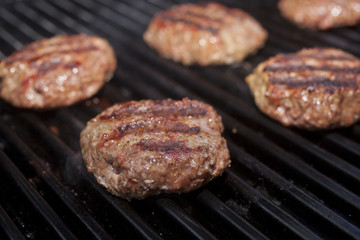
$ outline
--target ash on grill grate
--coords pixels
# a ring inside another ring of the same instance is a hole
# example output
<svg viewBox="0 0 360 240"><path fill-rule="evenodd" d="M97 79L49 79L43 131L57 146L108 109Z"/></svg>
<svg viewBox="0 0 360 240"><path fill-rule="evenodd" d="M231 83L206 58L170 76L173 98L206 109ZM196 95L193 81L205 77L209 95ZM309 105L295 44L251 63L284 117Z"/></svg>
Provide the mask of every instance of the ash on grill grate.
<svg viewBox="0 0 360 240"><path fill-rule="evenodd" d="M186 238L203 239L321 239L360 239L360 163L360 124L344 129L312 133L283 127L260 113L255 106L244 79L258 63L277 53L295 51L303 47L330 46L341 48L360 57L360 27L344 28L323 32L300 30L281 17L276 7L276 1L241 1L227 0L223 3L230 7L239 7L253 15L269 31L269 39L264 48L241 63L230 66L186 67L161 58L143 42L142 35L154 14L177 3L189 1L72 0L56 1L34 0L7 4L0 9L0 58L7 56L17 49L32 41L58 34L84 33L98 35L109 40L116 50L119 65L114 78L93 98L70 107L48 111L36 112L17 109L0 100L0 174L2 190L0 200L0 238L33 239L49 238L130 239L182 239ZM188 97L205 101L213 105L223 117L233 165L221 177L192 193L180 195L164 195L143 200L128 202L110 195L87 173L80 154L79 135L87 121L113 103L135 99L159 99L168 97L179 98Z"/></svg>

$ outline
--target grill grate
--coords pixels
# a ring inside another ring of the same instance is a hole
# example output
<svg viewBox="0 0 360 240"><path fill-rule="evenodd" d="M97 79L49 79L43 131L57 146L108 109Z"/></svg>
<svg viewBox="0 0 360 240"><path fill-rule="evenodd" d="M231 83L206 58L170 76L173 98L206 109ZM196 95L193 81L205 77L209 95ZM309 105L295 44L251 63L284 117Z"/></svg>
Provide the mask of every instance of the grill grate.
<svg viewBox="0 0 360 240"><path fill-rule="evenodd" d="M0 208L0 239L73 239L77 238L98 239L185 239L299 239L360 239L360 124L344 129L319 132L308 132L284 127L260 113L255 106L244 79L258 63L279 52L296 51L303 47L322 46L337 46L360 57L360 26L330 30L326 32L316 32L298 29L283 19L276 8L276 1L223 1L228 6L241 8L252 14L269 32L269 39L264 49L244 62L230 66L186 67L161 58L142 41L142 36L152 16L160 10L185 1L147 0L138 1L94 0L70 0L58 1L32 0L5 4L0 10L0 60L27 43L57 34L87 33L101 36L109 40L117 53L118 68L114 77L94 98L66 108L40 112L16 109L0 100L0 185L1 189ZM115 102L146 98L157 99L169 97L178 99L186 96L205 101L213 105L222 116L233 164L222 176L196 191L181 195L164 195L143 200L129 202L110 195L87 173L80 154L79 135L88 120Z"/></svg>

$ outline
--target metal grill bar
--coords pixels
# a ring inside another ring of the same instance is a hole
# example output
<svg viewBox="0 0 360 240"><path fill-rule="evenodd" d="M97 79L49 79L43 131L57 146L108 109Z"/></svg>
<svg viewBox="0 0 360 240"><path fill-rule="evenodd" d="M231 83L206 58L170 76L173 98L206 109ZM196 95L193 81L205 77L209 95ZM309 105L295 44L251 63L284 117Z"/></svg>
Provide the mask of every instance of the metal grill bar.
<svg viewBox="0 0 360 240"><path fill-rule="evenodd" d="M172 200L168 199L160 199L155 203L159 206L158 207L179 224L180 224L183 229L188 232L192 235L197 239L216 239L216 238L195 220L184 211L175 203Z"/></svg>
<svg viewBox="0 0 360 240"><path fill-rule="evenodd" d="M58 235L61 239L76 239L75 237L65 224L55 213L52 209L27 180L6 155L0 150L0 163L3 168L2 170L6 172L12 180L12 181L16 183L19 188L26 197L32 204L36 209L46 220Z"/></svg>
<svg viewBox="0 0 360 240"><path fill-rule="evenodd" d="M8 238L13 239L25 239L18 228L16 226L12 221L10 217L9 217L4 209L0 205L0 224L1 228L3 228ZM3 237L5 237L4 235Z"/></svg>
<svg viewBox="0 0 360 240"><path fill-rule="evenodd" d="M238 232L240 234L244 237L251 239L258 239L256 240L265 239L269 239L265 236L246 221L246 220L239 216L228 207L222 202L218 199L210 192L208 190L204 190L196 197L203 205L207 207L208 210L216 212L217 216L227 223L235 228Z"/></svg>
<svg viewBox="0 0 360 240"><path fill-rule="evenodd" d="M359 158L360 158L360 148L359 144L354 141L343 136L337 133L331 133L324 136L326 142L327 142L333 146L335 147L331 147L331 148L336 150L340 148L342 153L344 154L345 150L350 155L347 159L349 162L358 168L360 168L360 162L355 160Z"/></svg>
<svg viewBox="0 0 360 240"><path fill-rule="evenodd" d="M43 160L39 159L27 146L19 138L6 128L6 126L0 121L0 130L1 134L7 138L7 142L17 147L16 151L20 152L22 156L29 158L32 162L36 169L39 175L45 183L49 185L54 192L56 192L57 196L66 204L67 208L71 210L74 214L74 217L77 217L86 227L92 234L95 238L100 239L111 239L101 226L97 224L97 223L83 207L78 203L76 199L60 182L47 168Z"/></svg>
<svg viewBox="0 0 360 240"><path fill-rule="evenodd" d="M306 208L309 212L308 218L316 212L321 219L323 227L329 223L333 224L332 228L337 227L341 228L342 231L347 232L351 229L355 232L352 233L355 237L358 233L358 229L350 223L346 221L340 216L332 211L322 204L317 200L313 198L280 176L260 162L250 156L234 145L236 144L230 141L229 146L231 150L234 155L234 160L241 163L241 167L253 172L256 176L260 176L270 185L275 186L276 191L280 191L282 196L286 199L284 205L292 205L291 201L296 201L297 203L302 205L302 210L303 212Z"/></svg>
<svg viewBox="0 0 360 240"><path fill-rule="evenodd" d="M82 175L82 180L86 182L99 193L100 193L102 198L110 204L118 213L118 214L123 216L136 230L139 233L145 238L150 239L159 239L158 235L132 210L131 206L124 201L118 201L108 195L98 184L93 178L89 178L89 175L86 174L84 167L77 169L78 173ZM59 139L52 133L40 124L42 122L38 118L30 114L22 115L25 121L29 121L33 128L40 133L42 138L48 142L48 148L55 152L58 160L67 160L76 161L78 164L82 161L78 154L75 153L70 149Z"/></svg>
<svg viewBox="0 0 360 240"><path fill-rule="evenodd" d="M231 170L226 170L226 180L232 189L241 194L244 194L240 197L244 197L250 200L252 205L258 210L256 211L261 211L261 215L264 217L261 221L270 221L280 234L285 234L280 237L285 237L290 239L298 237L301 237L309 239L321 239L316 234L293 217L262 196L260 194L250 187ZM287 231L280 232L285 227Z"/></svg>

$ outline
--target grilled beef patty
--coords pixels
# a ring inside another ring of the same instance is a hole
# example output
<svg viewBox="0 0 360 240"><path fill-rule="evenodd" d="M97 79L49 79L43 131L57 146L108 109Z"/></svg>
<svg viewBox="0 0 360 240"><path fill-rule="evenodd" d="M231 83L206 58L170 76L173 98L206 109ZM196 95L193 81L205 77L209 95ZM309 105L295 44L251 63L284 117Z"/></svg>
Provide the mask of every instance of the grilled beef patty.
<svg viewBox="0 0 360 240"><path fill-rule="evenodd" d="M104 186L113 194L126 199L140 199L161 193L177 193L188 192L201 186L220 174L230 163L229 154L225 139L221 137L223 126L220 117L210 105L186 98L178 101L168 99L152 101L153 100L132 101L112 106L88 122L87 127L82 131L80 141L82 152L88 171L93 173L100 184Z"/></svg>
<svg viewBox="0 0 360 240"><path fill-rule="evenodd" d="M96 36L76 35L70 35L66 36L57 36L32 43L3 60L0 64L0 97L17 107L28 108L50 108L70 105L76 102L90 97L96 93L106 81L111 78L116 66L116 60L115 55L111 47L107 41Z"/></svg>
<svg viewBox="0 0 360 240"><path fill-rule="evenodd" d="M324 49L318 48L312 49L305 49L293 54L279 54L258 65L253 74L249 75L246 80L255 98L257 106L265 113L287 126L295 126L308 129L320 129L342 127L350 126L360 118L360 92L359 88L360 80L360 60L350 54L340 50L331 48Z"/></svg>
<svg viewBox="0 0 360 240"><path fill-rule="evenodd" d="M185 65L196 64L202 65L217 64L230 64L237 61L241 61L248 55L257 51L264 43L267 37L267 33L256 20L242 10L226 7L216 3L205 3L201 4L184 4L175 6L168 10L161 11L153 19L144 35L144 39L148 44L159 52L163 57L171 59L177 62L181 62Z"/></svg>
<svg viewBox="0 0 360 240"><path fill-rule="evenodd" d="M335 27L347 26L351 26L357 24L360 20L360 0L279 0L278 6L283 16L303 28L307 28L324 30Z"/></svg>

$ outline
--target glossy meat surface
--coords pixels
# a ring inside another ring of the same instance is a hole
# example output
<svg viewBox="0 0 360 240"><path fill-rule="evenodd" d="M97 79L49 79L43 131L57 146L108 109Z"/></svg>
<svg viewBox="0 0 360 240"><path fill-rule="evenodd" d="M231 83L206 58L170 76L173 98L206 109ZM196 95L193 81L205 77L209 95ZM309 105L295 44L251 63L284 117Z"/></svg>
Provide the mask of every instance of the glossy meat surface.
<svg viewBox="0 0 360 240"><path fill-rule="evenodd" d="M263 45L267 37L267 33L255 19L245 12L239 9L231 8L226 7L217 3L204 3L202 4L187 4L177 5L167 10L159 12L153 19L144 35L144 39L148 44L159 52L162 56L187 65L196 64L202 65L219 64L230 64L234 62L241 61L248 55L256 52Z"/></svg>
<svg viewBox="0 0 360 240"><path fill-rule="evenodd" d="M336 27L351 26L359 23L360 19L360 0L280 0L278 4L280 10L283 16L303 28L309 28L314 29L325 30Z"/></svg>
<svg viewBox="0 0 360 240"><path fill-rule="evenodd" d="M255 98L256 104L260 109L271 117L279 121L286 126L295 126L308 129L318 129L344 127L351 125L360 118L360 93L359 89L360 79L360 61L356 57L341 50L330 48L314 48L312 49L305 49L293 54L279 54L258 65L253 74L249 75L246 80Z"/></svg>
<svg viewBox="0 0 360 240"><path fill-rule="evenodd" d="M82 154L87 166L88 171L94 174L98 182L114 194L123 198L130 199L135 198L139 199L165 192L165 193L174 192L178 193L191 191L203 185L223 172L230 162L229 152L227 148L225 139L221 137L223 126L220 117L211 106L202 102L186 99L180 100L152 100L132 101L114 105L88 122L87 126L81 134L81 142Z"/></svg>
<svg viewBox="0 0 360 240"><path fill-rule="evenodd" d="M0 64L0 97L17 107L28 108L51 108L70 105L81 100L88 98L95 94L107 80L110 80L116 67L116 59L113 50L107 41L101 38L95 36L77 35L65 35L63 36L57 36L32 43L17 51L3 60Z"/></svg>

